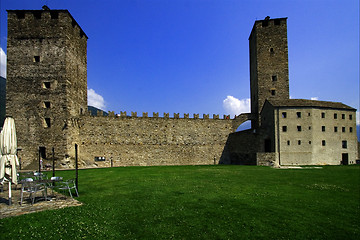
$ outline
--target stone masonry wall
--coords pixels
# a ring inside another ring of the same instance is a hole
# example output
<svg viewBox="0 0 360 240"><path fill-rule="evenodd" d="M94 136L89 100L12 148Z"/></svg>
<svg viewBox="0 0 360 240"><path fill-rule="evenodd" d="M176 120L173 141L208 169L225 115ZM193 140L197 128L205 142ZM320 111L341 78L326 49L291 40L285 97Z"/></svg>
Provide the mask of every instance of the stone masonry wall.
<svg viewBox="0 0 360 240"><path fill-rule="evenodd" d="M233 120L228 118L222 119L209 119L208 115L201 119L197 118L181 118L176 113L175 118L170 118L166 114L164 118L156 117L132 117L126 116L120 117L116 117L111 114L109 117L100 117L84 116L80 117L79 142L78 141L80 165L85 166L123 166L140 165L144 166L153 165L197 165L218 163L224 149L225 144L229 134L234 131L233 126ZM95 161L96 156L99 161Z"/></svg>

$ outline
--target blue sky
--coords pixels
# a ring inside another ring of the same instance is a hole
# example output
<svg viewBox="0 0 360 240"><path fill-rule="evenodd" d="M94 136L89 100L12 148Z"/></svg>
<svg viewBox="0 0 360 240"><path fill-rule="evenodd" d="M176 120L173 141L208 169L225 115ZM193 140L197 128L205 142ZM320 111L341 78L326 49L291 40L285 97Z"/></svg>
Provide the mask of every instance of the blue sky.
<svg viewBox="0 0 360 240"><path fill-rule="evenodd" d="M89 101L105 110L118 112L123 111L137 111L140 116L142 112L149 112L149 117L154 112L165 113L182 113L219 114L236 114L249 111L250 84L249 79L249 59L248 38L255 20L264 19L267 15L273 18L288 17L288 35L290 94L292 98L300 98L342 102L359 110L359 0L294 0L274 1L254 0L250 1L230 0L88 0L1 0L1 45L2 56L6 55L6 38L7 34L6 9L40 9L45 3L52 9L68 9L88 36L88 77Z"/></svg>

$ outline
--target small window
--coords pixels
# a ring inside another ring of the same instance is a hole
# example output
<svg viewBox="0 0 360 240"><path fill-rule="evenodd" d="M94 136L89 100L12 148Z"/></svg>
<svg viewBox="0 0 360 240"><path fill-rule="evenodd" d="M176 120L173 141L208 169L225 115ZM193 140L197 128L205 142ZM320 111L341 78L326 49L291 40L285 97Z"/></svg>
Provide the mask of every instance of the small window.
<svg viewBox="0 0 360 240"><path fill-rule="evenodd" d="M342 148L346 149L347 147L347 141L345 140L343 141L342 142Z"/></svg>
<svg viewBox="0 0 360 240"><path fill-rule="evenodd" d="M287 113L286 112L282 112L282 118L287 118Z"/></svg>
<svg viewBox="0 0 360 240"><path fill-rule="evenodd" d="M280 19L275 19L274 21L274 25L280 25Z"/></svg>
<svg viewBox="0 0 360 240"><path fill-rule="evenodd" d="M352 115L350 113L349 117L349 120L352 120Z"/></svg>
<svg viewBox="0 0 360 240"><path fill-rule="evenodd" d="M351 126L349 129L349 132L353 132L353 128Z"/></svg>
<svg viewBox="0 0 360 240"><path fill-rule="evenodd" d="M296 112L297 118L301 118L301 112L297 112L297 114Z"/></svg>
<svg viewBox="0 0 360 240"><path fill-rule="evenodd" d="M287 144L288 145L290 145L290 141L288 139Z"/></svg>
<svg viewBox="0 0 360 240"><path fill-rule="evenodd" d="M282 126L282 130L283 132L287 132L287 126Z"/></svg>
<svg viewBox="0 0 360 240"><path fill-rule="evenodd" d="M301 126L297 126L297 131L301 131Z"/></svg>
<svg viewBox="0 0 360 240"><path fill-rule="evenodd" d="M322 140L322 146L326 146L326 141L324 140Z"/></svg>
<svg viewBox="0 0 360 240"><path fill-rule="evenodd" d="M325 132L325 126L322 126L322 132Z"/></svg>
<svg viewBox="0 0 360 240"><path fill-rule="evenodd" d="M272 77L272 81L277 81L277 75L273 75Z"/></svg>
<svg viewBox="0 0 360 240"><path fill-rule="evenodd" d="M275 90L271 90L271 94L273 97L276 93L276 91Z"/></svg>
<svg viewBox="0 0 360 240"><path fill-rule="evenodd" d="M107 159L104 157L94 157L94 161L104 161Z"/></svg>
<svg viewBox="0 0 360 240"><path fill-rule="evenodd" d="M311 145L311 143L313 142L309 141L309 145Z"/></svg>
<svg viewBox="0 0 360 240"><path fill-rule="evenodd" d="M51 122L50 118L45 118L45 128L50 128L51 126Z"/></svg>
<svg viewBox="0 0 360 240"><path fill-rule="evenodd" d="M40 62L40 56L34 56L33 61L34 62Z"/></svg>
<svg viewBox="0 0 360 240"><path fill-rule="evenodd" d="M308 116L311 116L311 113L308 113Z"/></svg>
<svg viewBox="0 0 360 240"><path fill-rule="evenodd" d="M298 145L301 145L301 140L298 140Z"/></svg>
<svg viewBox="0 0 360 240"><path fill-rule="evenodd" d="M51 19L58 19L59 14L58 13L58 12L51 11L50 14L51 15Z"/></svg>
<svg viewBox="0 0 360 240"><path fill-rule="evenodd" d="M44 108L50 108L51 107L51 103L49 101L45 101L44 104Z"/></svg>
<svg viewBox="0 0 360 240"><path fill-rule="evenodd" d="M41 19L41 12L34 12L33 15L34 13L34 18L37 19Z"/></svg>
<svg viewBox="0 0 360 240"><path fill-rule="evenodd" d="M338 127L335 126L334 128L334 132L338 132Z"/></svg>
<svg viewBox="0 0 360 240"><path fill-rule="evenodd" d="M262 27L267 27L269 23L268 21L262 21Z"/></svg>
<svg viewBox="0 0 360 240"><path fill-rule="evenodd" d="M274 53L274 48L270 48L269 50L271 54Z"/></svg>
<svg viewBox="0 0 360 240"><path fill-rule="evenodd" d="M16 14L18 19L25 19L25 12L17 12Z"/></svg>
<svg viewBox="0 0 360 240"><path fill-rule="evenodd" d="M43 88L48 89L52 88L51 87L51 83L49 82L43 82Z"/></svg>
<svg viewBox="0 0 360 240"><path fill-rule="evenodd" d="M342 127L342 132L346 132L346 128L344 127Z"/></svg>
<svg viewBox="0 0 360 240"><path fill-rule="evenodd" d="M334 113L334 119L337 119L337 113Z"/></svg>
<svg viewBox="0 0 360 240"><path fill-rule="evenodd" d="M310 125L308 129L311 130L311 126Z"/></svg>
<svg viewBox="0 0 360 240"><path fill-rule="evenodd" d="M325 118L325 113L323 111L321 114L321 118Z"/></svg>
<svg viewBox="0 0 360 240"><path fill-rule="evenodd" d="M345 114L342 114L342 119L345 119Z"/></svg>

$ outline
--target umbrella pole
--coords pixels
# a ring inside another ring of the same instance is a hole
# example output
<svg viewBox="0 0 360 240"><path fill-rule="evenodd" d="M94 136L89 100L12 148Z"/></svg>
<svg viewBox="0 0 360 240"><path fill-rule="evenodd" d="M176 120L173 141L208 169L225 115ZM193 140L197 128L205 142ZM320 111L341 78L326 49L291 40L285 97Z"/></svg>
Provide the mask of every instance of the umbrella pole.
<svg viewBox="0 0 360 240"><path fill-rule="evenodd" d="M11 196L12 195L11 192L11 181L9 181L9 205L12 205L12 201Z"/></svg>

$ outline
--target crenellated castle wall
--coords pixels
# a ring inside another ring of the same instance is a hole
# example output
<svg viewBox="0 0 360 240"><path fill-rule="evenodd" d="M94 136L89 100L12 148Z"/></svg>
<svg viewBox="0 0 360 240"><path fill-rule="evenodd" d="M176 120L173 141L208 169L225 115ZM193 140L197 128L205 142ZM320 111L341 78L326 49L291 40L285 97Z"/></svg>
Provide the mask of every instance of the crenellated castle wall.
<svg viewBox="0 0 360 240"><path fill-rule="evenodd" d="M189 114L184 114L182 119L179 114L175 113L172 118L167 112L160 118L158 113L153 113L153 117L148 117L148 113L143 113L142 117L138 117L136 112L132 112L131 117L124 112L117 114L109 111L109 116L103 116L99 114L96 116L84 115L74 122L73 127L78 129L79 134L77 140L78 140L80 165L85 166L97 166L101 167L110 166L126 166L139 165L143 166L156 165L197 165L218 163L223 153L225 144L230 133L234 132L233 119L226 115L221 120L217 114L211 119L208 114L204 114L203 118L199 118L199 114L194 114L194 118L189 118Z"/></svg>

